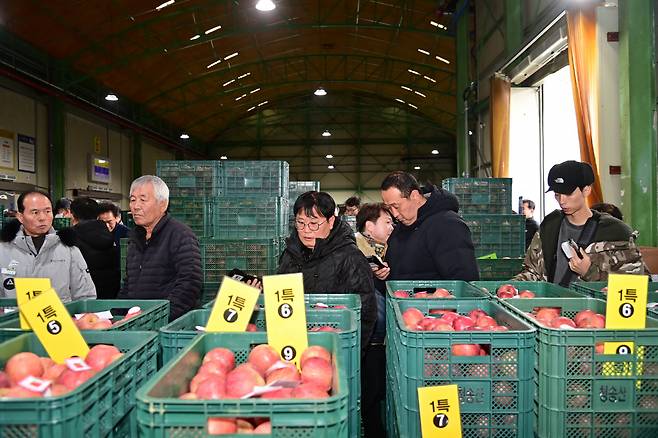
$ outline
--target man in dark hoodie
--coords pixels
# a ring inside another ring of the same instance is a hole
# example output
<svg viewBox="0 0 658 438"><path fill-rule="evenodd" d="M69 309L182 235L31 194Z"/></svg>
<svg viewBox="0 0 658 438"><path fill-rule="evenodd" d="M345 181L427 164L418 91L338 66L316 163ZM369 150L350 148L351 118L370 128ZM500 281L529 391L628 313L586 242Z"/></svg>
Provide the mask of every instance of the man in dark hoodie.
<svg viewBox="0 0 658 438"><path fill-rule="evenodd" d="M424 196L416 179L409 173L399 171L388 174L381 186L382 199L398 222L389 240L386 260L390 267L374 272L379 279L398 280L457 280L472 281L480 278L469 228L457 213L459 208L458 201L452 194L434 186L428 197Z"/></svg>
<svg viewBox="0 0 658 438"><path fill-rule="evenodd" d="M96 288L98 299L115 299L120 288L120 271L115 253L114 238L102 221L98 220L99 207L96 201L87 197L77 197L71 202L72 222L76 237L75 244L80 250L88 266L91 276Z"/></svg>

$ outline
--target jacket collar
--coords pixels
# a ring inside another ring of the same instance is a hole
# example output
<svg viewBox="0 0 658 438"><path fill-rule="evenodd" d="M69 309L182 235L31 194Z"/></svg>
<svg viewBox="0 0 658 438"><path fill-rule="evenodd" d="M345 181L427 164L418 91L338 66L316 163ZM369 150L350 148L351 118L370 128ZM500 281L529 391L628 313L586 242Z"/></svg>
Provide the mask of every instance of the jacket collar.
<svg viewBox="0 0 658 438"><path fill-rule="evenodd" d="M170 221L170 216L166 213L158 222L152 232L149 241L152 242L157 239L161 231L166 225ZM144 227L140 226L135 226L134 230L134 234L138 242L142 245L146 243L146 231Z"/></svg>

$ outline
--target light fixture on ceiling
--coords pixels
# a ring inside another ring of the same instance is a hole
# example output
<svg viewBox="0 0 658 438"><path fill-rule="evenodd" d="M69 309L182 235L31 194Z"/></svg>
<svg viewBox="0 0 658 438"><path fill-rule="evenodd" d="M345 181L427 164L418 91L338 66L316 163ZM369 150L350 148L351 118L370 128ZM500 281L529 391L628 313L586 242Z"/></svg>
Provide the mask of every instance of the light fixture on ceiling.
<svg viewBox="0 0 658 438"><path fill-rule="evenodd" d="M330 130L325 130L322 134L323 137L330 137L332 134L328 131Z"/></svg>
<svg viewBox="0 0 658 438"><path fill-rule="evenodd" d="M407 103L403 100L398 98L397 98L395 98L395 100L403 104Z"/></svg>
<svg viewBox="0 0 658 438"><path fill-rule="evenodd" d="M229 85L234 82L235 82L235 79L232 79L228 81L223 84L223 87L225 87Z"/></svg>
<svg viewBox="0 0 658 438"><path fill-rule="evenodd" d="M438 82L434 79L425 75L424 74L423 78L433 83L434 83Z"/></svg>
<svg viewBox="0 0 658 438"><path fill-rule="evenodd" d="M447 64L450 64L450 61L446 59L439 56L435 56L436 59Z"/></svg>
<svg viewBox="0 0 658 438"><path fill-rule="evenodd" d="M468 132L468 135L473 135L473 133L470 129Z"/></svg>
<svg viewBox="0 0 658 438"><path fill-rule="evenodd" d="M421 48L417 49L418 51L419 52L426 55L430 55L431 54L427 51L423 49L419 49Z"/></svg>
<svg viewBox="0 0 658 438"><path fill-rule="evenodd" d="M213 27L204 31L204 34L207 35L218 30L222 28L222 26L220 25Z"/></svg>
<svg viewBox="0 0 658 438"><path fill-rule="evenodd" d="M165 2L156 7L155 9L159 11L165 8L166 7L171 5L175 3L175 0L169 0Z"/></svg>
<svg viewBox="0 0 658 438"><path fill-rule="evenodd" d="M438 155L439 153L440 152L436 149L434 149L430 152L434 155Z"/></svg>
<svg viewBox="0 0 658 438"><path fill-rule="evenodd" d="M240 96L236 98L235 97L235 101L238 101L247 96L246 94L247 93L243 94Z"/></svg>
<svg viewBox="0 0 658 438"><path fill-rule="evenodd" d="M184 133L183 132L180 136L181 139L188 139L191 137L188 134Z"/></svg>
<svg viewBox="0 0 658 438"><path fill-rule="evenodd" d="M435 27L445 30L448 28L442 24L438 23L434 21L430 21L430 24Z"/></svg>
<svg viewBox="0 0 658 438"><path fill-rule="evenodd" d="M412 69L408 69L408 72L413 74L421 76L420 75L420 73Z"/></svg>
<svg viewBox="0 0 658 438"><path fill-rule="evenodd" d="M197 39L201 37L199 36L201 35L197 34L195 35L191 37L190 36L190 41L196 40Z"/></svg>
<svg viewBox="0 0 658 438"><path fill-rule="evenodd" d="M248 112L253 110L257 107L255 106L251 106L253 107L248 108L247 112L248 110Z"/></svg>
<svg viewBox="0 0 658 438"><path fill-rule="evenodd" d="M207 69L209 69L220 63L221 63L221 59L220 59L216 61L215 61L208 65L207 64Z"/></svg>
<svg viewBox="0 0 658 438"><path fill-rule="evenodd" d="M414 91L414 93L424 98L426 98L426 95L418 91Z"/></svg>
<svg viewBox="0 0 658 438"><path fill-rule="evenodd" d="M255 6L257 10L265 12L270 11L275 9L276 7L275 3L271 0L258 0L258 1Z"/></svg>
<svg viewBox="0 0 658 438"><path fill-rule="evenodd" d="M264 102L260 102L257 106L259 107L264 105L268 103L268 101L262 101Z"/></svg>
<svg viewBox="0 0 658 438"><path fill-rule="evenodd" d="M119 100L118 97L114 94L110 94L112 93L105 95L105 100L115 102Z"/></svg>
<svg viewBox="0 0 658 438"><path fill-rule="evenodd" d="M333 155L331 154L327 154L325 157L325 158L330 159L334 158L333 157Z"/></svg>
<svg viewBox="0 0 658 438"><path fill-rule="evenodd" d="M227 160L228 158L227 156L223 155L221 157L220 155L220 160Z"/></svg>
<svg viewBox="0 0 658 438"><path fill-rule="evenodd" d="M417 106L410 103L408 103L409 106L415 109L419 109L418 108Z"/></svg>
<svg viewBox="0 0 658 438"><path fill-rule="evenodd" d="M239 52L235 52L229 55L224 58L225 61L237 56L238 56Z"/></svg>
<svg viewBox="0 0 658 438"><path fill-rule="evenodd" d="M320 87L316 89L314 93L315 96L326 96L327 94L327 92L324 88Z"/></svg>
<svg viewBox="0 0 658 438"><path fill-rule="evenodd" d="M401 88L405 90L410 91L410 92L413 91L412 89L406 86L402 85L401 84Z"/></svg>
<svg viewBox="0 0 658 438"><path fill-rule="evenodd" d="M334 165L328 165L327 168L331 170L335 169Z"/></svg>
<svg viewBox="0 0 658 438"><path fill-rule="evenodd" d="M422 168L419 166L414 166L414 170L419 170Z"/></svg>
<svg viewBox="0 0 658 438"><path fill-rule="evenodd" d="M252 74L249 72L246 73L241 75L236 78L238 79L242 79Z"/></svg>
<svg viewBox="0 0 658 438"><path fill-rule="evenodd" d="M261 90L260 88L256 88L252 90L248 93L252 94L257 92Z"/></svg>

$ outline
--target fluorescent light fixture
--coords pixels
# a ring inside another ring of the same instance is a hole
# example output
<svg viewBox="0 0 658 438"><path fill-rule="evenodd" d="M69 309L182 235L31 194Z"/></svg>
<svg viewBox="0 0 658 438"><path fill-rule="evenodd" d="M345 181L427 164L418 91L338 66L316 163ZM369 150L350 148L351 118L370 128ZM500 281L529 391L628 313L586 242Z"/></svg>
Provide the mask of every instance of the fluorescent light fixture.
<svg viewBox="0 0 658 438"><path fill-rule="evenodd" d="M227 160L228 158L227 156L223 155L221 157L220 155L220 160Z"/></svg>
<svg viewBox="0 0 658 438"><path fill-rule="evenodd" d="M419 52L426 55L430 55L431 54L427 51L419 48L418 51Z"/></svg>
<svg viewBox="0 0 658 438"><path fill-rule="evenodd" d="M180 135L180 138L183 139L188 139L191 137L188 134L184 133Z"/></svg>
<svg viewBox="0 0 658 438"><path fill-rule="evenodd" d="M403 104L407 103L403 100L398 98L397 98L395 100Z"/></svg>
<svg viewBox="0 0 658 438"><path fill-rule="evenodd" d="M418 107L410 103L408 103L409 106L415 109L418 109Z"/></svg>
<svg viewBox="0 0 658 438"><path fill-rule="evenodd" d="M438 82L434 79L430 77L424 75L423 78L424 78L429 81L433 83L434 83Z"/></svg>
<svg viewBox="0 0 658 438"><path fill-rule="evenodd" d="M228 81L223 84L223 87L225 87L229 85L234 82L235 82L235 79L232 79Z"/></svg>
<svg viewBox="0 0 658 438"><path fill-rule="evenodd" d="M325 130L322 134L323 137L328 137L332 135L328 130Z"/></svg>
<svg viewBox="0 0 658 438"><path fill-rule="evenodd" d="M114 102L119 100L117 96L114 94L110 94L112 93L105 95L105 100Z"/></svg>
<svg viewBox="0 0 658 438"><path fill-rule="evenodd" d="M268 103L268 101L264 101L260 103L257 105L259 107L264 105Z"/></svg>
<svg viewBox="0 0 658 438"><path fill-rule="evenodd" d="M244 74L237 77L237 79L242 79L250 75L252 73L248 72Z"/></svg>
<svg viewBox="0 0 658 438"><path fill-rule="evenodd" d="M253 106L251 107L246 111L251 111L255 109L257 107Z"/></svg>
<svg viewBox="0 0 658 438"><path fill-rule="evenodd" d="M402 89L412 92L410 91L414 91L412 89L406 86L401 86Z"/></svg>
<svg viewBox="0 0 658 438"><path fill-rule="evenodd" d="M436 149L434 149L430 152L434 155L438 155L439 153L440 152Z"/></svg>
<svg viewBox="0 0 658 438"><path fill-rule="evenodd" d="M441 29L445 30L448 28L442 24L438 23L434 21L430 21L430 23L431 25Z"/></svg>
<svg viewBox="0 0 658 438"><path fill-rule="evenodd" d="M251 94L255 93L261 90L261 88L256 88L252 90L251 89L250 94Z"/></svg>
<svg viewBox="0 0 658 438"><path fill-rule="evenodd" d="M426 98L426 95L418 91L414 91L414 93L424 98Z"/></svg>
<svg viewBox="0 0 658 438"><path fill-rule="evenodd" d="M196 40L197 39L201 37L199 36L201 35L198 34L194 35L194 36L190 38L190 41Z"/></svg>
<svg viewBox="0 0 658 438"><path fill-rule="evenodd" d="M237 56L238 56L239 53L237 52L235 52L229 55L224 58L225 61Z"/></svg>
<svg viewBox="0 0 658 438"><path fill-rule="evenodd" d="M327 154L325 157L325 158L330 159L334 158L332 154Z"/></svg>
<svg viewBox="0 0 658 438"><path fill-rule="evenodd" d="M422 168L419 166L414 166L415 171L416 170L420 170Z"/></svg>
<svg viewBox="0 0 658 438"><path fill-rule="evenodd" d="M218 60L208 65L207 66L208 70L209 69L218 64L221 63L221 59Z"/></svg>
<svg viewBox="0 0 658 438"><path fill-rule="evenodd" d="M328 165L327 168L331 170L335 169L334 165Z"/></svg>
<svg viewBox="0 0 658 438"><path fill-rule="evenodd" d="M420 73L414 70L410 69L408 69L408 73L409 72L413 74L421 76L420 75Z"/></svg>
<svg viewBox="0 0 658 438"><path fill-rule="evenodd" d="M439 56L435 56L436 59L447 64L450 64L450 61L446 59Z"/></svg>
<svg viewBox="0 0 658 438"><path fill-rule="evenodd" d="M314 95L319 96L323 96L327 95L326 89L325 91L322 87L319 87L319 88L315 90Z"/></svg>
<svg viewBox="0 0 658 438"><path fill-rule="evenodd" d="M247 94L242 94L242 95L236 98L235 97L235 101L238 101L247 96L245 95Z"/></svg>
<svg viewBox="0 0 658 438"><path fill-rule="evenodd" d="M219 24L218 26L216 26L206 30L206 31L203 33L207 35L218 30L222 28L221 24L220 26Z"/></svg>
<svg viewBox="0 0 658 438"><path fill-rule="evenodd" d="M276 6L272 0L259 0L255 6L257 10L265 12L273 10L277 7Z"/></svg>
<svg viewBox="0 0 658 438"><path fill-rule="evenodd" d="M165 2L156 7L155 9L159 11L165 8L166 7L171 5L175 3L175 0L169 0Z"/></svg>

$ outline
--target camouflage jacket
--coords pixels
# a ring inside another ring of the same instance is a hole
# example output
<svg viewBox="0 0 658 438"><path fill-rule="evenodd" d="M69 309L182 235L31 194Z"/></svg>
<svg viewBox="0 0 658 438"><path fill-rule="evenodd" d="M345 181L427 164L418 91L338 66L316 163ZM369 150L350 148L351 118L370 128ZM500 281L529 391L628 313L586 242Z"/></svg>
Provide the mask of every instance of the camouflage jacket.
<svg viewBox="0 0 658 438"><path fill-rule="evenodd" d="M585 251L591 259L591 266L586 274L579 277L579 281L606 281L609 273L645 274L645 268L639 248L635 244L635 235L627 225L606 214L600 214L594 211L592 220L598 220L598 225L592 242L585 247ZM545 218L527 250L525 257L523 271L513 278L518 281L549 281L557 283L553 278L560 224L563 216L561 211L557 210Z"/></svg>

